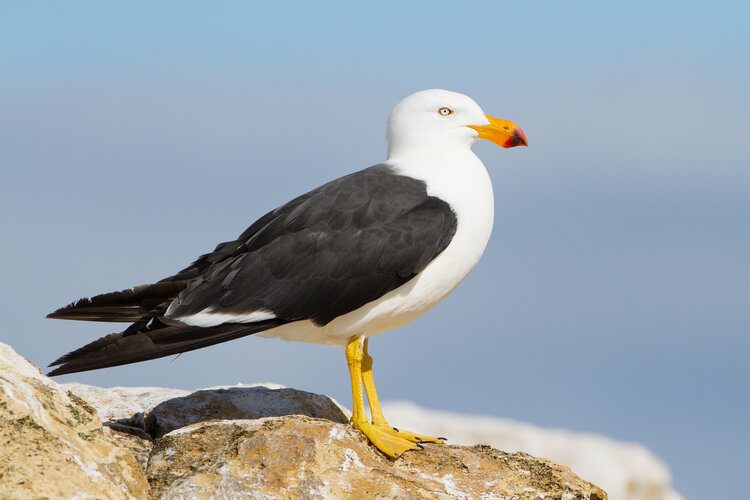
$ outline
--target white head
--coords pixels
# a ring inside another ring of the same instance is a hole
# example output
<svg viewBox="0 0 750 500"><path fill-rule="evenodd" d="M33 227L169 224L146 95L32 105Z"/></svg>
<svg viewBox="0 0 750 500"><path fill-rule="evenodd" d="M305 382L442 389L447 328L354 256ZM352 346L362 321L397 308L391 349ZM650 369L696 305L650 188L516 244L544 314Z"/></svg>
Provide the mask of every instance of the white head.
<svg viewBox="0 0 750 500"><path fill-rule="evenodd" d="M430 150L464 148L469 149L478 138L485 138L504 147L528 144L522 130L511 122L496 119L486 115L475 101L465 95L440 89L419 91L407 97L394 108L388 120L387 135L389 158L411 151L426 148Z"/></svg>

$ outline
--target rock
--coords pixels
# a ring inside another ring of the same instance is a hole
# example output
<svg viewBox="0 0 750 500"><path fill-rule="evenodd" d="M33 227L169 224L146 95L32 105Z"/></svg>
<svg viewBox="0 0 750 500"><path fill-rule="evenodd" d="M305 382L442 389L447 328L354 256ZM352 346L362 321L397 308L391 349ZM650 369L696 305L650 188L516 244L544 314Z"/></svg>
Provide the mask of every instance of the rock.
<svg viewBox="0 0 750 500"><path fill-rule="evenodd" d="M132 452L120 446L110 430L103 427L95 409L82 399L45 376L34 366L16 353L8 345L0 344L0 498L67 498L74 493L81 498L149 498L150 490L145 473Z"/></svg>
<svg viewBox="0 0 750 500"><path fill-rule="evenodd" d="M451 443L466 445L485 443L505 451L520 451L568 465L575 473L605 489L611 498L621 500L683 500L682 496L672 488L669 468L643 445L620 442L604 436L557 429L547 429L524 423L492 417L474 416L434 410L428 410L407 402L383 403L383 410L390 423L398 427L410 428L417 427L419 431L429 435L448 436Z"/></svg>
<svg viewBox="0 0 750 500"><path fill-rule="evenodd" d="M427 445L424 451L408 453L395 462L381 455L348 421L348 412L330 398L270 384L211 388L193 392L155 388L100 388L78 384L56 384L7 346L0 346L0 498L130 498L134 499L233 498L412 498L605 499L605 492L579 478L566 467L521 453L504 453L486 446Z"/></svg>
<svg viewBox="0 0 750 500"><path fill-rule="evenodd" d="M301 416L287 416L245 420L200 422L168 433L157 442L150 459L148 473L155 499L250 498L319 498L323 499L398 498L451 498L576 499L603 500L607 496L602 490L578 478L566 467L521 453L508 454L485 446L466 447L428 444L422 452L404 454L402 459L392 461L374 450L361 433L346 424Z"/></svg>
<svg viewBox="0 0 750 500"><path fill-rule="evenodd" d="M89 400L102 416L121 426L139 428L157 440L149 459L148 474L156 498L283 498L287 497L364 498L379 494L407 498L511 498L542 498L537 494L558 489L558 494L548 498L605 498L604 493L573 475L568 469L524 454L507 455L487 447L473 448L428 446L425 451L407 454L395 463L379 454L348 422L349 412L329 398L271 384L261 384L211 388L193 392L155 388L116 388L106 389L78 384L65 384L71 391ZM486 458L489 454L521 471L510 474ZM531 471L549 470L545 479L531 475ZM498 479L481 479L487 474Z"/></svg>
<svg viewBox="0 0 750 500"><path fill-rule="evenodd" d="M334 422L345 423L349 421L350 412L330 397L284 387L278 384L264 383L214 387L193 391L147 387L123 387L105 388L75 383L69 383L62 386L93 405L101 419L122 425L139 428L157 439L168 432L197 422L214 419L248 419L295 414L327 419Z"/></svg>
<svg viewBox="0 0 750 500"><path fill-rule="evenodd" d="M570 466L575 473L608 491L611 497L624 500L683 500L682 496L672 489L669 469L646 448L638 444L619 442L603 436L556 429L546 429L524 423L491 417L474 416L424 409L410 403L384 403L384 411L392 424L430 434L447 436L452 444L472 445L484 443L505 451L519 451L546 458ZM150 414L150 432L160 435L179 427L211 418L257 418L295 413L344 422L330 404L331 400L348 419L349 412L333 400L273 384L260 384L217 387L194 392L174 389L150 388L116 388L106 389L78 384L65 384L66 388L92 403L103 418L120 419L120 423L135 423L145 430L144 415ZM317 404L304 403L307 397L316 398ZM315 408L327 408L326 413L316 413ZM304 402L299 407L290 406L295 402ZM283 397L284 391L292 391Z"/></svg>
<svg viewBox="0 0 750 500"><path fill-rule="evenodd" d="M304 415L316 418L326 419L332 422L347 423L348 418L337 404L330 397L287 388L270 388L263 386L246 386L200 390L183 397L170 399L159 404L146 413L146 426L152 436L159 438L170 431L199 422L215 419L227 420L244 419L256 419L266 417L289 415Z"/></svg>
<svg viewBox="0 0 750 500"><path fill-rule="evenodd" d="M60 385L86 401L97 410L97 412L102 421L120 421L134 419L142 418L146 411L167 400L185 396L191 393L192 391L154 387L121 387L105 388L72 382Z"/></svg>

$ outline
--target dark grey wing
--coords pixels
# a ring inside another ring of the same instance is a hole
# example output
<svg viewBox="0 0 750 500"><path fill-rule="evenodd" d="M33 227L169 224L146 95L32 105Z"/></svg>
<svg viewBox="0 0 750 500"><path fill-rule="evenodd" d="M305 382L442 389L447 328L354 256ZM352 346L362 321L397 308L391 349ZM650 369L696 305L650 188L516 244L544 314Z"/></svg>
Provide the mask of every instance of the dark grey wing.
<svg viewBox="0 0 750 500"><path fill-rule="evenodd" d="M48 317L102 321L137 320L124 331L105 336L56 360L49 366L58 366L49 374L56 375L131 363L189 351L259 332L296 320L309 319L324 325L336 317L356 309L409 281L446 248L455 234L457 219L448 204L427 194L423 181L395 174L388 166L377 165L322 186L265 215L248 228L238 239L218 245L214 252L203 255L186 269L155 284L80 300L53 313ZM205 328L188 325L170 318L185 318L209 308L212 312L229 314L230 318L223 324ZM251 322L241 319L254 311L271 311L275 318Z"/></svg>
<svg viewBox="0 0 750 500"><path fill-rule="evenodd" d="M48 366L52 367L57 366L47 375L54 376L139 362L189 351L232 340L278 326L284 323L276 319L246 325L236 324L224 324L206 328L160 323L133 331L129 329L123 332L109 334L59 358Z"/></svg>
<svg viewBox="0 0 750 500"><path fill-rule="evenodd" d="M221 247L216 251L231 254L204 268L203 272L191 281L172 304L167 315L173 318L185 318L206 310L240 318L256 311L271 311L276 318L286 321L309 319L321 325L376 299L402 285L418 274L449 244L455 233L457 220L447 202L428 195L424 182L394 173L388 166L379 165L339 179L310 192L269 214L244 233L245 239L236 241L234 248Z"/></svg>

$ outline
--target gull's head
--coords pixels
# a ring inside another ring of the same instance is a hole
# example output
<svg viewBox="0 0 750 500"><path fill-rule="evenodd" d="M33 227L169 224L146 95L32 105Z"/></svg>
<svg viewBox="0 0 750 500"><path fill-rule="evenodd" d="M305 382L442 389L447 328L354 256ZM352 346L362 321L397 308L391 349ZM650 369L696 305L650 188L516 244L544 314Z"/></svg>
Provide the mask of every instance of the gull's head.
<svg viewBox="0 0 750 500"><path fill-rule="evenodd" d="M527 145L527 140L522 130L512 122L494 118L485 114L476 102L466 95L439 89L432 89L418 92L406 97L394 108L388 120L387 134L389 157L403 153L424 148L435 149L443 149L470 148L477 138L487 139L505 148L521 145Z"/></svg>

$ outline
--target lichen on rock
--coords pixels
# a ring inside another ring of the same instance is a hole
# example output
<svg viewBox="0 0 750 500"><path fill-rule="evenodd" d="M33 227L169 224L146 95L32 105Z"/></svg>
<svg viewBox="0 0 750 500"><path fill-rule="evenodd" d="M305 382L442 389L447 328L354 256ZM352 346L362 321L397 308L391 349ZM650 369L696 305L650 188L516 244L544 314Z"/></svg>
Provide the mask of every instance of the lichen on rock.
<svg viewBox="0 0 750 500"><path fill-rule="evenodd" d="M148 474L156 498L167 499L208 497L212 491L222 491L221 498L315 498L330 499L365 498L503 498L528 499L553 498L603 500L607 497L602 490L578 478L566 467L521 453L508 454L485 446L467 447L428 444L420 453L408 453L396 462L375 451L362 435L349 425L301 416L290 416L246 420L201 422L169 433L157 443L149 463Z"/></svg>
<svg viewBox="0 0 750 500"><path fill-rule="evenodd" d="M100 388L73 383L57 384L5 345L0 346L0 498L130 498L134 499L333 498L447 498L604 500L606 493L578 477L566 467L522 453L507 453L485 446L426 445L423 451L406 453L400 460L391 460L380 453L348 422L349 412L328 397L268 384L211 388L193 392L155 388Z"/></svg>
<svg viewBox="0 0 750 500"><path fill-rule="evenodd" d="M118 445L112 436L102 425L96 411L89 404L46 377L35 367L4 344L0 344L0 448L0 498L67 498L74 492L81 498L148 498L150 490L145 473L132 453Z"/></svg>

